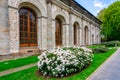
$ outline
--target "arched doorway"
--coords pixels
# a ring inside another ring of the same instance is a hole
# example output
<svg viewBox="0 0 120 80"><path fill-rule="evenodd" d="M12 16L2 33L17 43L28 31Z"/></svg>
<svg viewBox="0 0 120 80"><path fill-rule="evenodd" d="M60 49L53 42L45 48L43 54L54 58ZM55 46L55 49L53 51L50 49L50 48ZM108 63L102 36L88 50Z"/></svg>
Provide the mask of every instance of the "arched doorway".
<svg viewBox="0 0 120 80"><path fill-rule="evenodd" d="M64 32L64 30L65 26L64 28L65 21L64 17L60 15L57 15L55 19L55 37L56 47L59 46L63 46L64 44L63 45L64 41L63 39L64 39L63 33L64 35L66 34L62 32Z"/></svg>
<svg viewBox="0 0 120 80"><path fill-rule="evenodd" d="M56 24L55 33L56 45L57 46L62 46L62 21L58 18L54 19L56 20Z"/></svg>
<svg viewBox="0 0 120 80"><path fill-rule="evenodd" d="M37 46L37 26L36 15L34 11L32 9L23 7L24 8L20 8L19 13L19 23L20 29L19 27L20 37L20 47L26 47Z"/></svg>
<svg viewBox="0 0 120 80"><path fill-rule="evenodd" d="M74 45L77 45L78 41L77 43L78 39L77 41L78 37L78 30L77 30L79 27L79 25L76 21L73 26L74 26Z"/></svg>
<svg viewBox="0 0 120 80"><path fill-rule="evenodd" d="M88 45L88 38L89 40L88 35L88 28L89 27L85 26L84 31L84 41L85 45Z"/></svg>

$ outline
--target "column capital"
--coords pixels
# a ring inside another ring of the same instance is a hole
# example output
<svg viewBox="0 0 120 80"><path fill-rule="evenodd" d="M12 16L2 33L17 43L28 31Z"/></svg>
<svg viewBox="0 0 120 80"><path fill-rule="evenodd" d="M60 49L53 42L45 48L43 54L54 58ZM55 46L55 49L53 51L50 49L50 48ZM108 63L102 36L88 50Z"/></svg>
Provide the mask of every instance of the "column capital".
<svg viewBox="0 0 120 80"><path fill-rule="evenodd" d="M71 25L69 24L65 23L67 24L62 24L65 25Z"/></svg>
<svg viewBox="0 0 120 80"><path fill-rule="evenodd" d="M49 18L45 16L36 17L39 19L43 18L47 19Z"/></svg>

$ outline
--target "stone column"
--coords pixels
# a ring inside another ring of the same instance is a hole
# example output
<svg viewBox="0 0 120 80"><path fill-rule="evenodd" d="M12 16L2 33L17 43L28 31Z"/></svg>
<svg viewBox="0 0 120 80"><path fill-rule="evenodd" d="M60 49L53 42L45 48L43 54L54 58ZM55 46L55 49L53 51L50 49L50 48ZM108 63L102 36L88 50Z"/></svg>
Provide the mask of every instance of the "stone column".
<svg viewBox="0 0 120 80"><path fill-rule="evenodd" d="M77 46L80 46L80 27L78 27L77 32Z"/></svg>
<svg viewBox="0 0 120 80"><path fill-rule="evenodd" d="M70 43L69 38L69 24L67 24L65 25L66 29L66 45L68 48L69 45L69 41Z"/></svg>
<svg viewBox="0 0 120 80"><path fill-rule="evenodd" d="M80 42L80 46L82 46L82 28L80 26L80 41L79 39Z"/></svg>
<svg viewBox="0 0 120 80"><path fill-rule="evenodd" d="M43 50L47 49L47 38L48 40L47 31L48 33L47 29L48 25L47 27L47 17L41 17L41 35L42 33L41 38L41 47Z"/></svg>
<svg viewBox="0 0 120 80"><path fill-rule="evenodd" d="M38 33L37 37L38 35L38 48L41 49L42 49L42 29L41 25L42 27L41 21L41 17L38 17L37 20L38 25L36 26L38 26L37 30L39 31L37 31Z"/></svg>
<svg viewBox="0 0 120 80"><path fill-rule="evenodd" d="M55 48L56 47L56 43L55 34L56 28L55 24L55 20L52 20L52 47Z"/></svg>
<svg viewBox="0 0 120 80"><path fill-rule="evenodd" d="M101 40L100 29L99 30L99 34L98 32L99 36L99 44L101 44Z"/></svg>
<svg viewBox="0 0 120 80"><path fill-rule="evenodd" d="M0 0L0 55L4 55L9 53L9 46L10 48L9 43L9 31L8 18L8 0Z"/></svg>
<svg viewBox="0 0 120 80"><path fill-rule="evenodd" d="M66 29L66 24L63 24L62 27L62 45L65 46L66 46L66 31L67 27Z"/></svg>
<svg viewBox="0 0 120 80"><path fill-rule="evenodd" d="M96 25L95 27L94 31L95 29L94 34L94 44L96 44Z"/></svg>
<svg viewBox="0 0 120 80"><path fill-rule="evenodd" d="M72 13L69 13L69 46L73 46L74 44L74 38L73 40L74 37L73 36L74 32L73 32L72 19Z"/></svg>
<svg viewBox="0 0 120 80"><path fill-rule="evenodd" d="M19 52L19 43L20 45L19 38L19 16L18 9L17 8L9 7L9 13L8 11L9 15L9 19L10 33L10 53L15 53Z"/></svg>
<svg viewBox="0 0 120 80"><path fill-rule="evenodd" d="M85 38L84 33L84 27L83 18L82 16L81 22L82 26L81 31L82 35L81 33L82 36L81 37L82 42L81 43L83 47L84 45L84 38L85 40L84 36Z"/></svg>
<svg viewBox="0 0 120 80"><path fill-rule="evenodd" d="M88 30L88 39L87 37L88 41L88 45L90 45L90 30Z"/></svg>
<svg viewBox="0 0 120 80"><path fill-rule="evenodd" d="M47 24L47 46L50 50L51 49L53 48L52 43L52 4L51 0L47 0L47 17L48 15Z"/></svg>
<svg viewBox="0 0 120 80"><path fill-rule="evenodd" d="M89 23L89 44L90 46L92 44L91 40L92 42L91 37L92 37L91 32L91 23Z"/></svg>

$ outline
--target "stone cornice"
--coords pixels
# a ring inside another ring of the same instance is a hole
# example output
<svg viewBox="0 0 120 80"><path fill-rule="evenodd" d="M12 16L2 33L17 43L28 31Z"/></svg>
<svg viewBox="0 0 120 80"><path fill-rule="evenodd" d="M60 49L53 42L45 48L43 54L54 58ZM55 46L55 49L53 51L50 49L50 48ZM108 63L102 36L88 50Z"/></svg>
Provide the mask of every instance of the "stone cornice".
<svg viewBox="0 0 120 80"><path fill-rule="evenodd" d="M99 20L93 15L83 7L74 0L59 0L61 1L67 5L73 8L78 12L82 14L87 16L88 18L93 20L99 24L101 24L101 21Z"/></svg>
<svg viewBox="0 0 120 80"><path fill-rule="evenodd" d="M69 6L59 0L52 0L52 3L56 5L65 10L70 11L70 10Z"/></svg>
<svg viewBox="0 0 120 80"><path fill-rule="evenodd" d="M69 12L69 13L76 15L77 17L82 18L83 17L84 20L86 20L87 22L90 22L93 23L95 26L97 22L97 25L99 25L100 23L99 20L95 16L93 17L93 15L91 16L91 14L88 13L89 12L83 9L81 9L81 7L79 7L77 4L74 3L74 1L72 0L72 3L71 0L52 0L53 5L54 4ZM85 17L83 17L84 15ZM77 5L75 6L75 5ZM73 3L74 3L74 4ZM72 5L72 6L71 6ZM76 8L75 8L76 7ZM92 19L92 20L91 20Z"/></svg>

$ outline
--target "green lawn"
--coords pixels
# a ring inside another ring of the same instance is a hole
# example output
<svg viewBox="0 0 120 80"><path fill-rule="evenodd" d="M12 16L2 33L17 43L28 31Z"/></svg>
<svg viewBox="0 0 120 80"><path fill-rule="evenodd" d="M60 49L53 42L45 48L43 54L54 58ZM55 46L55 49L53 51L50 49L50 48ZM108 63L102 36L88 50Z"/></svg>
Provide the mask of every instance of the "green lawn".
<svg viewBox="0 0 120 80"><path fill-rule="evenodd" d="M37 56L29 56L29 57L17 59L16 60L12 60L1 62L0 63L0 71L2 71L14 68L26 65L37 62L38 61Z"/></svg>
<svg viewBox="0 0 120 80"><path fill-rule="evenodd" d="M107 53L97 54L94 55L94 58L92 64L86 69L79 73L69 77L63 78L57 79L59 78L52 78L40 76L39 77L36 75L37 67L35 67L28 69L24 70L14 73L1 77L0 76L0 80L84 80L89 76L91 75L89 74L92 74L104 61L116 51L116 49L110 49Z"/></svg>

